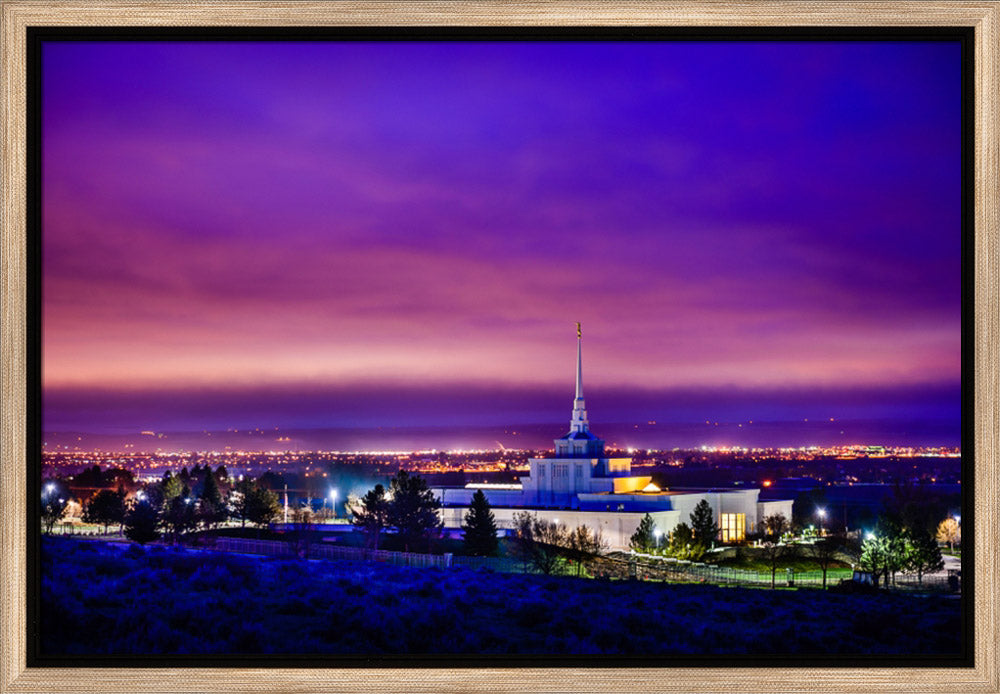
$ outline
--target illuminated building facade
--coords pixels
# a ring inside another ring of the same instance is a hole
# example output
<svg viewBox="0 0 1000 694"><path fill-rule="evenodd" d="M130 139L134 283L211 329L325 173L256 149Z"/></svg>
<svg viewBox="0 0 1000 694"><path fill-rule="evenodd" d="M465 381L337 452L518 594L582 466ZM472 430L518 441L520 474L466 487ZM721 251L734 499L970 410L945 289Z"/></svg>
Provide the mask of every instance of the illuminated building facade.
<svg viewBox="0 0 1000 694"><path fill-rule="evenodd" d="M472 495L481 488L491 505L499 527L512 528L514 514L527 510L537 514L539 518L575 527L582 524L601 531L611 548L624 548L645 514L650 514L657 529L666 536L681 522L689 522L689 516L700 501L707 500L720 530L720 541L740 541L767 516L779 512L791 519L792 500L758 501L760 489L661 489L653 484L651 476L631 476L631 458L610 458L605 455L605 442L590 431L582 384L582 333L577 323L576 389L569 431L554 441L554 456L529 459L529 474L518 484L470 484L463 487L440 487L433 490L442 503L441 516L446 528L460 528Z"/></svg>

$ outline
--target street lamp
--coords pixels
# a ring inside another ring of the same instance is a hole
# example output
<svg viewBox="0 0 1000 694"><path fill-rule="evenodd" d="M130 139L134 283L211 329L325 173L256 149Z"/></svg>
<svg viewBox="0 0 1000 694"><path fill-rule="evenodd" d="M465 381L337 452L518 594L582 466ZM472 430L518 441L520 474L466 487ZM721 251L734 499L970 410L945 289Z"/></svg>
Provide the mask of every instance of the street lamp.
<svg viewBox="0 0 1000 694"><path fill-rule="evenodd" d="M56 487L56 485L55 484L50 482L45 487L45 492L46 494L50 494L54 492Z"/></svg>
<svg viewBox="0 0 1000 694"><path fill-rule="evenodd" d="M655 527L653 533L655 539L656 547L658 550L660 546L660 539L662 535L662 532L659 527Z"/></svg>
<svg viewBox="0 0 1000 694"><path fill-rule="evenodd" d="M333 512L333 516L335 519L337 515L336 510L336 501L338 493L336 489L332 489L329 495L331 499L331 504Z"/></svg>
<svg viewBox="0 0 1000 694"><path fill-rule="evenodd" d="M873 532L869 531L870 532L867 532L865 536L866 540L871 540L875 539L875 536Z"/></svg>
<svg viewBox="0 0 1000 694"><path fill-rule="evenodd" d="M824 521L826 516L826 512L825 508L820 508L816 511L820 519L820 535L825 535Z"/></svg>

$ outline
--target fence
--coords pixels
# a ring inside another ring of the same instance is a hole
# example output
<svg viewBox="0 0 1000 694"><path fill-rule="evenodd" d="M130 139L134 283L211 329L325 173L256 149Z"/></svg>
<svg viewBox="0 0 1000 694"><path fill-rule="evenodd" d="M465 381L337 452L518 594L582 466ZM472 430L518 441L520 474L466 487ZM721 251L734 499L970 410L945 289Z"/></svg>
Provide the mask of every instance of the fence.
<svg viewBox="0 0 1000 694"><path fill-rule="evenodd" d="M455 556L452 560L452 566L466 568L474 570L480 570L484 569L500 573L520 573L525 572L526 568L524 562L510 557L487 557L465 556ZM530 572L530 566L527 571Z"/></svg>
<svg viewBox="0 0 1000 694"><path fill-rule="evenodd" d="M320 559L370 561L400 566L408 566L416 568L446 568L452 565L452 554L437 555L410 553L336 546L314 543L307 545L299 545L289 542L221 537L216 540L214 548L221 551L263 555L291 557L298 556Z"/></svg>
<svg viewBox="0 0 1000 694"><path fill-rule="evenodd" d="M509 557L481 557L421 554L338 546L323 543L297 544L289 542L221 537L216 539L215 550L272 556L340 560L367 561L417 568L465 568L475 570L485 569L501 573L531 573L532 569L519 560ZM611 556L598 558L588 567L592 574L612 577L753 587L771 587L772 574L751 570L700 563L642 554L617 553ZM936 574L924 576L919 582L916 576L898 574L891 587L896 589L935 592L956 591L960 589L960 578L951 571L948 575ZM774 587L823 587L823 571L794 572L790 569L778 569L774 576ZM834 585L845 576L844 571L830 570L827 574L826 586Z"/></svg>
<svg viewBox="0 0 1000 694"><path fill-rule="evenodd" d="M681 560L637 553L633 555L617 555L608 559L612 562L629 565L629 576L638 578L684 582L701 582L724 585L765 586L770 588L772 581L771 573ZM890 588L920 591L956 591L960 589L960 576L953 572L926 575L921 579L909 574L897 574L895 581L890 583ZM789 586L800 587L823 587L823 574L821 570L795 572L789 568L779 568L774 575L774 586L779 587ZM826 585L830 587L846 577L844 570L829 569L826 578Z"/></svg>

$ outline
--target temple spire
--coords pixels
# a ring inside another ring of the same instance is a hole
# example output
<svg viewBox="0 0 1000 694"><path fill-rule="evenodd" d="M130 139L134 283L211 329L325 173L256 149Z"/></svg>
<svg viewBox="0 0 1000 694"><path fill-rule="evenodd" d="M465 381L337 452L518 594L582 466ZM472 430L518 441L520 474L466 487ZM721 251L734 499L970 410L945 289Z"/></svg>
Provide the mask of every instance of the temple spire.
<svg viewBox="0 0 1000 694"><path fill-rule="evenodd" d="M582 333L581 324L576 322L578 343L576 369L576 389L570 428L571 432L589 432L589 427L583 394L582 383Z"/></svg>
<svg viewBox="0 0 1000 694"><path fill-rule="evenodd" d="M576 377L576 385L575 398L579 400L583 400L582 383L582 337L581 322L576 323L577 328L578 346Z"/></svg>

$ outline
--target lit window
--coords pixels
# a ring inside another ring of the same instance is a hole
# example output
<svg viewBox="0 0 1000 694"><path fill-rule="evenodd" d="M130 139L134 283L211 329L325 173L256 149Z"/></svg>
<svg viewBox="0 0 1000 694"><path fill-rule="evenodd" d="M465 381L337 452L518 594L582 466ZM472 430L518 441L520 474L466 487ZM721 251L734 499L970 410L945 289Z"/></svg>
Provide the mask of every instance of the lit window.
<svg viewBox="0 0 1000 694"><path fill-rule="evenodd" d="M720 515L720 534L722 542L730 542L741 541L745 539L746 525L746 518L745 514L724 513Z"/></svg>

